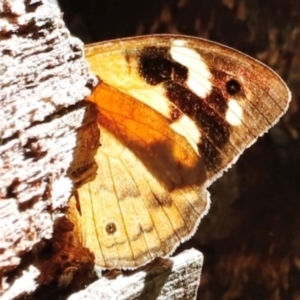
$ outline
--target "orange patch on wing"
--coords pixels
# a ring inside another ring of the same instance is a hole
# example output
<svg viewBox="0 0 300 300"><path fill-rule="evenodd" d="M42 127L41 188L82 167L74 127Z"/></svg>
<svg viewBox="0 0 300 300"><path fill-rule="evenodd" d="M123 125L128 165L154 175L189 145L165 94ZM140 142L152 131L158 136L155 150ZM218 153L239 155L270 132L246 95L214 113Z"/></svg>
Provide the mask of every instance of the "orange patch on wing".
<svg viewBox="0 0 300 300"><path fill-rule="evenodd" d="M173 131L169 125L169 120L144 104L125 94L118 91L102 82L96 87L93 94L87 99L97 104L99 111L98 119L101 132L101 145L96 156L96 161L99 167L97 177L92 182L85 185L77 191L81 209L81 213L72 208L72 218L81 234L81 239L84 245L94 252L98 264L106 268L133 268L145 263L158 256L164 256L171 251L190 234L194 232L200 215L207 211L209 203L205 189L205 170L200 158L184 137Z"/></svg>
<svg viewBox="0 0 300 300"><path fill-rule="evenodd" d="M106 84L102 82L97 86L92 95L86 99L97 104L100 113L98 119L100 125L106 128L124 143L138 151L143 153L148 150L155 150L155 152L167 152L163 159L171 159L187 168L194 168L199 165L199 157L186 141L186 139L175 133L170 128L170 121L155 110L151 109L146 105Z"/></svg>

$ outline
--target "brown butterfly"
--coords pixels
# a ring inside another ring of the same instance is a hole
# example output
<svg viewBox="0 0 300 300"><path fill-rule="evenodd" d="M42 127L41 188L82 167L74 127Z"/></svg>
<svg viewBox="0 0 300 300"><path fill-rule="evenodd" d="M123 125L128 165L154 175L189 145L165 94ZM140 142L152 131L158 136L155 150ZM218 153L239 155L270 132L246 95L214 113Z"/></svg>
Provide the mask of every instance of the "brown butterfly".
<svg viewBox="0 0 300 300"><path fill-rule="evenodd" d="M95 159L98 165L98 173L95 179L78 190L75 198L79 202L80 210L73 209L71 213L79 231L82 243L95 253L96 263L104 268L135 268L156 258L170 255L180 243L191 237L197 228L202 217L207 213L210 203L207 187L237 160L240 154L273 125L286 110L290 99L290 92L278 75L261 63L237 51L210 41L197 38L177 35L152 35L104 42L85 46L86 56L93 73L99 76L100 82L88 100L95 102L99 109L98 119L101 135L99 148Z"/></svg>

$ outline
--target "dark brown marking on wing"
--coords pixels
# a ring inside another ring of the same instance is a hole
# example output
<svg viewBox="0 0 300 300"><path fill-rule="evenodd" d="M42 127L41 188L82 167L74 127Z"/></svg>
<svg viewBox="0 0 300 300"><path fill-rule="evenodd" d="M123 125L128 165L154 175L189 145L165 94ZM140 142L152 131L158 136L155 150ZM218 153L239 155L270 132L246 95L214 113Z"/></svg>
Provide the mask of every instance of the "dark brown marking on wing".
<svg viewBox="0 0 300 300"><path fill-rule="evenodd" d="M205 98L206 103L217 112L218 112L219 115L224 117L227 111L228 107L228 99L224 97L221 89L213 85L211 93ZM199 101L203 101L201 98Z"/></svg>
<svg viewBox="0 0 300 300"><path fill-rule="evenodd" d="M152 208L163 207L170 207L172 204L173 203L171 198L167 195L163 194L157 194L154 192L152 192L153 200L155 201L151 201L151 204ZM175 187L171 188L174 189L174 188Z"/></svg>
<svg viewBox="0 0 300 300"><path fill-rule="evenodd" d="M114 234L117 230L115 223L108 223L105 228L106 232L110 235Z"/></svg>
<svg viewBox="0 0 300 300"><path fill-rule="evenodd" d="M174 80L183 84L186 80L188 75L188 69L184 66L174 61L171 57L169 53L169 48L165 47L147 47L142 50L139 54L139 72L141 76L148 84L152 85L156 85L163 82L170 80Z"/></svg>
<svg viewBox="0 0 300 300"><path fill-rule="evenodd" d="M242 83L238 79L233 76L221 70L218 70L214 68L211 68L210 71L212 75L213 86L218 86L219 90L220 89L227 99L233 97L235 101L240 101L244 102L247 97ZM244 119L240 120L244 129L244 133L240 134L239 132L238 134L241 140L247 140L247 135L251 135L254 139L257 135L244 120L246 118L254 118L248 113L252 110L256 111L258 109L249 100L245 108L245 104L241 103L243 109Z"/></svg>
<svg viewBox="0 0 300 300"><path fill-rule="evenodd" d="M219 171L222 166L222 150L228 144L230 137L231 127L226 120L225 117L228 107L228 97L231 93L238 92L238 81L229 81L228 74L214 70L212 81L213 85L211 92L203 99L198 96L189 89L187 83L189 72L188 68L173 60L170 54L170 47L147 47L139 52L139 57L138 70L140 75L148 84L152 85L163 84L166 96L176 107L171 109L170 121L175 122L181 117L183 113L193 120L202 134L201 141L198 145L199 151L208 170Z"/></svg>
<svg viewBox="0 0 300 300"><path fill-rule="evenodd" d="M176 122L177 121L181 118L183 114L182 111L181 112L178 108L174 107L171 109L170 118L172 123Z"/></svg>
<svg viewBox="0 0 300 300"><path fill-rule="evenodd" d="M166 94L169 100L173 102L180 110L194 121L203 134L201 141L198 145L198 149L199 149L206 166L209 170L219 169L219 164L221 157L220 151L228 142L230 135L230 126L220 114L220 112L226 113L224 109L226 101L224 100L219 92L213 89L209 96L205 99L202 99L186 88L176 82L170 81L164 84L166 90ZM216 99L223 104L218 106L218 113L208 103L215 100Z"/></svg>

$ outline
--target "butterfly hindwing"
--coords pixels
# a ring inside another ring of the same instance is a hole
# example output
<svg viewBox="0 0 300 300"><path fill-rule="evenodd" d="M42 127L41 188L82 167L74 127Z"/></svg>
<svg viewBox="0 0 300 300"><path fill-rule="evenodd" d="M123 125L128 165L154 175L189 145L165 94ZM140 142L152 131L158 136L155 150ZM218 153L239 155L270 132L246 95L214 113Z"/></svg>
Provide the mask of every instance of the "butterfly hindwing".
<svg viewBox="0 0 300 300"><path fill-rule="evenodd" d="M86 56L93 73L99 76L100 82L88 100L95 102L99 108L100 144L96 158L98 169L97 177L77 191L81 210L75 214L81 233L83 243L95 253L97 263L105 268L132 268L142 265L156 257L169 255L183 241L192 235L209 206L209 197L206 188L250 145L275 122L285 111L290 98L289 92L282 80L270 69L255 60L232 49L200 39L181 36L162 35L139 37L95 44L86 46Z"/></svg>
<svg viewBox="0 0 300 300"><path fill-rule="evenodd" d="M206 179L205 167L194 150L189 144L184 137L173 132L166 118L144 104L125 94L120 93L113 88L102 83L95 90L89 100L97 102L100 107L99 122L101 126L101 145L95 158L99 168L96 179L78 190L81 214L78 218L81 223L79 228L87 228L82 235L82 240L85 245L94 250L97 262L101 265L108 268L121 266L129 268L135 267L159 256L163 256L170 252L185 238L195 231L199 217L206 212L209 204L207 193L204 186ZM101 105L97 100L102 98Z"/></svg>

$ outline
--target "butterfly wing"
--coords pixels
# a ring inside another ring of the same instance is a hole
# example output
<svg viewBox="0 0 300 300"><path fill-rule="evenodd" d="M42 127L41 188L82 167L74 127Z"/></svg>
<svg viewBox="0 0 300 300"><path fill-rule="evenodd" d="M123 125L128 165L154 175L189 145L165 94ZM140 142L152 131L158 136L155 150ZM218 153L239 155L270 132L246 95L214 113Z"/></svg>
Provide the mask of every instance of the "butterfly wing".
<svg viewBox="0 0 300 300"><path fill-rule="evenodd" d="M80 207L80 215L77 211L76 219L80 229L82 242L95 253L97 263L106 268L114 268L118 267L129 268L136 267L159 256L164 256L171 251L184 239L195 231L198 219L207 211L209 203L207 193L204 186L206 179L205 167L194 150L183 136L173 132L167 119L159 113L128 95L123 94L111 87L102 83L96 89L91 97L101 108L98 121L101 126L101 143L96 156L96 161L99 167L97 177L91 182L80 188L77 193ZM101 105L97 102L101 98Z"/></svg>
<svg viewBox="0 0 300 300"><path fill-rule="evenodd" d="M148 105L170 120L173 130L185 136L198 153L205 161L211 182L238 157L241 152L272 126L286 110L290 97L290 93L285 84L278 75L266 66L255 60L233 49L203 39L181 36L161 35L119 40L91 45L86 48L86 56L91 65L92 71L96 74L106 83Z"/></svg>
<svg viewBox="0 0 300 300"><path fill-rule="evenodd" d="M77 199L81 208L80 212L75 212L83 243L95 253L97 263L106 268L132 268L142 265L156 257L170 254L183 241L192 235L209 206L209 198L206 189L217 177L235 161L244 149L250 145L264 132L277 121L286 109L290 98L289 91L281 79L266 66L232 49L200 39L180 36L163 35L142 37L95 44L86 47L86 56L91 66L92 72L100 77L101 81L89 99L99 106L99 123L101 131L101 145L96 156L99 169L96 179L78 190Z"/></svg>

